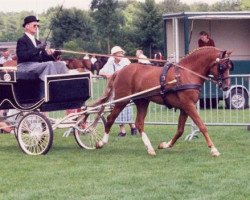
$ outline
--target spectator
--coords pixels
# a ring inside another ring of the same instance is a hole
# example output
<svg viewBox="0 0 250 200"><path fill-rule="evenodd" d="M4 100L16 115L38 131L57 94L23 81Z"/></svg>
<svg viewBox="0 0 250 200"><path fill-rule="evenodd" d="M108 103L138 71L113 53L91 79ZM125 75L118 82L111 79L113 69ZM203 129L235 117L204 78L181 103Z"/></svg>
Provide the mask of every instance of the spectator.
<svg viewBox="0 0 250 200"><path fill-rule="evenodd" d="M110 78L112 75L112 74L121 69L124 67L125 67L131 63L129 59L125 58L124 57L125 52L122 48L118 46L114 46L111 50L111 55L115 56L114 57L110 57L107 62L101 70L100 69L99 75L100 75L106 78ZM126 106L123 110L119 115L116 120L116 122L120 123L120 131L118 135L119 137L123 137L126 136L126 132L124 124L133 120L133 111L131 106ZM134 124L133 123L129 123L131 130L131 135L135 135L137 134L137 130Z"/></svg>
<svg viewBox="0 0 250 200"><path fill-rule="evenodd" d="M28 16L24 18L23 28L24 26L24 35L18 39L17 44L16 50L18 61L18 65L17 70L23 72L31 72L38 73L41 80L44 80L45 75L56 74L60 74L67 73L68 70L65 63L61 61L55 62L57 57L53 49L46 49L46 43L38 41L35 36L39 27L39 20L34 16Z"/></svg>
<svg viewBox="0 0 250 200"><path fill-rule="evenodd" d="M2 56L0 58L0 66L3 66L4 63L8 61L12 60L12 56L10 54L8 49L4 49L2 53Z"/></svg>
<svg viewBox="0 0 250 200"><path fill-rule="evenodd" d="M143 53L143 51L141 50L137 50L136 53L136 57L139 58L138 61L138 63L147 64L151 64L151 63Z"/></svg>
<svg viewBox="0 0 250 200"><path fill-rule="evenodd" d="M156 51L154 54L153 59L155 60L159 60L157 61L153 61L153 65L161 67L164 66L165 63L160 60L164 60L164 58L161 52L162 51Z"/></svg>
<svg viewBox="0 0 250 200"><path fill-rule="evenodd" d="M203 31L201 31L199 35L200 35L200 39L198 41L198 45L199 47L208 46L214 46L215 48L215 44L213 40L213 39L210 38L207 32Z"/></svg>

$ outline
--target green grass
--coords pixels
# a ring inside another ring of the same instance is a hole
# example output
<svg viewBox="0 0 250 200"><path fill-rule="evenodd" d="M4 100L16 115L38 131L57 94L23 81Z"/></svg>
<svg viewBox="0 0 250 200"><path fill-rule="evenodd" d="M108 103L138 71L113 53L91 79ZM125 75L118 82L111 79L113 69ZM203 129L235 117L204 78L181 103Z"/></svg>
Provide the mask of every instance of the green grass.
<svg viewBox="0 0 250 200"><path fill-rule="evenodd" d="M72 135L67 138L62 137L63 130L57 130L54 134L54 142L52 148L46 156L29 156L22 153L18 146L14 135L0 134L1 143L0 148L1 165L0 188L0 199L28 199L32 200L37 199L76 199L97 200L102 199L111 200L124 199L132 200L149 199L204 200L208 199L219 200L245 200L250 199L250 186L249 182L250 172L249 168L250 164L250 134L245 127L208 127L211 138L221 153L221 157L215 158L211 157L202 135L197 139L189 142L184 140L185 136L189 133L190 128L186 127L186 132L171 151L157 150L157 156L153 157L148 156L139 136L128 136L124 138L117 138L118 127L114 125L109 142L103 149L90 151L78 148ZM161 141L168 141L175 131L176 126L152 126L146 125L146 131L154 147Z"/></svg>

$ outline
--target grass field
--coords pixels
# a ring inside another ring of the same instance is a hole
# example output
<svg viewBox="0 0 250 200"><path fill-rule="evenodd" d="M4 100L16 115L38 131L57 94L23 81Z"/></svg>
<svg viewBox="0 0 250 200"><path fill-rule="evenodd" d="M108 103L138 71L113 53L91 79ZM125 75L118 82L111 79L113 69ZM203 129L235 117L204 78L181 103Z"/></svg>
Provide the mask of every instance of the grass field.
<svg viewBox="0 0 250 200"><path fill-rule="evenodd" d="M116 200L167 199L203 200L245 200L250 199L250 147L250 134L245 127L208 127L212 139L221 153L220 157L216 158L210 157L210 152L205 143L203 136L189 142L184 140L185 135L189 133L190 128L188 126L185 134L171 151L157 150L157 156L153 157L148 156L139 136L132 136L128 135L124 138L117 138L118 126L114 125L109 144L102 149L93 151L81 149L76 145L73 135L63 139L63 130L55 130L53 147L46 156L27 156L21 152L13 135L1 134L0 155L1 159L0 166L0 199L36 200L40 199L53 200L57 199ZM154 147L161 141L170 139L175 130L176 126L151 126L147 125L146 130Z"/></svg>

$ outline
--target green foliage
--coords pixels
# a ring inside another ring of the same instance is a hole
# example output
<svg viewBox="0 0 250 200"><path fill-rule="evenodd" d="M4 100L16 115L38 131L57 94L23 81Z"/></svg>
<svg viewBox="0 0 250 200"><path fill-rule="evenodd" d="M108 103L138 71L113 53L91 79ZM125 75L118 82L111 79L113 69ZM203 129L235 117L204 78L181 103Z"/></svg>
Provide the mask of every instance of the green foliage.
<svg viewBox="0 0 250 200"><path fill-rule="evenodd" d="M106 46L106 53L110 53L110 49L112 44L114 43L110 42L114 40L114 38L119 37L120 30L123 25L123 17L119 11L118 10L118 1L116 0L93 0L91 4L92 15L97 29L97 34L100 39L100 42L105 41L104 45Z"/></svg>
<svg viewBox="0 0 250 200"><path fill-rule="evenodd" d="M179 0L165 0L160 3L159 4L159 9L160 9L162 13L172 13L179 12L190 11L190 9L188 5L183 3Z"/></svg>
<svg viewBox="0 0 250 200"><path fill-rule="evenodd" d="M164 47L158 45L159 43L160 38L163 38L163 24L161 14L157 8L156 3L155 5L155 0L146 0L145 3L141 3L139 9L137 13L137 18L135 21L135 25L137 28L136 32L141 34L137 34L137 40L139 41L139 45L144 49L147 54L151 56L153 49L161 49Z"/></svg>
<svg viewBox="0 0 250 200"><path fill-rule="evenodd" d="M193 12L194 11L199 12L197 11L201 12L204 11L204 12L209 10L209 5L206 3L195 3L191 5L190 8Z"/></svg>
<svg viewBox="0 0 250 200"><path fill-rule="evenodd" d="M25 16L29 14L27 12L13 13L6 13L0 12L0 31L1 29L0 36L0 41L16 41L23 33L23 27L22 27L24 15Z"/></svg>
<svg viewBox="0 0 250 200"><path fill-rule="evenodd" d="M63 43L76 39L80 38L84 41L87 41L92 39L92 35L94 31L92 25L92 20L86 11L78 10L80 9L64 9L57 18L52 18L53 29L52 44L57 47L63 47Z"/></svg>
<svg viewBox="0 0 250 200"><path fill-rule="evenodd" d="M240 8L240 4L239 0L224 0L220 2L218 2L216 3L211 6L210 11L238 11L242 10Z"/></svg>
<svg viewBox="0 0 250 200"><path fill-rule="evenodd" d="M250 0L241 0L241 9L244 10L250 10Z"/></svg>

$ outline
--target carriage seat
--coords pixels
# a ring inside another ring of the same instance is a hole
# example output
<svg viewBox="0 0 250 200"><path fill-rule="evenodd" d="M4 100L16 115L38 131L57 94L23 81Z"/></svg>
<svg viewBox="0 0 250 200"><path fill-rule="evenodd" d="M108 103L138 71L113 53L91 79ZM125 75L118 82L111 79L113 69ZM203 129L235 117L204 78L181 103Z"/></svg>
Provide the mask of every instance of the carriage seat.
<svg viewBox="0 0 250 200"><path fill-rule="evenodd" d="M14 89L16 96L17 99L20 104L33 103L35 103L43 98L44 98L44 82L39 78L39 74L30 72L16 72L16 79L17 81L15 85L14 84Z"/></svg>
<svg viewBox="0 0 250 200"><path fill-rule="evenodd" d="M39 80L39 75L38 73L28 72L16 72L16 76L17 80Z"/></svg>

